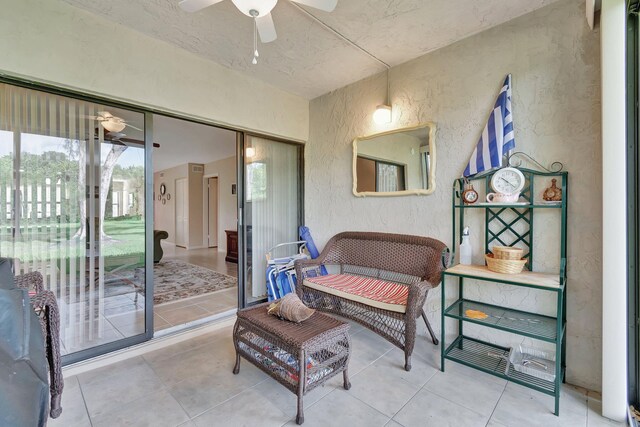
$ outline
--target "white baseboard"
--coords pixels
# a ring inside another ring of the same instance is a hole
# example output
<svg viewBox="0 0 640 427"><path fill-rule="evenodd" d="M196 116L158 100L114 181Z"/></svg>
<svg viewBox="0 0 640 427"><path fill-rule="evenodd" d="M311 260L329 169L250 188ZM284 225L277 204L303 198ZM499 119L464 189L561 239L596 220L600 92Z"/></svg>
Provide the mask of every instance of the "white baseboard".
<svg viewBox="0 0 640 427"><path fill-rule="evenodd" d="M68 378L89 371L106 366L141 355L194 338L198 336L219 330L234 324L236 317L236 309L186 324L156 332L154 338L149 341L120 350L79 362L63 367L63 377Z"/></svg>

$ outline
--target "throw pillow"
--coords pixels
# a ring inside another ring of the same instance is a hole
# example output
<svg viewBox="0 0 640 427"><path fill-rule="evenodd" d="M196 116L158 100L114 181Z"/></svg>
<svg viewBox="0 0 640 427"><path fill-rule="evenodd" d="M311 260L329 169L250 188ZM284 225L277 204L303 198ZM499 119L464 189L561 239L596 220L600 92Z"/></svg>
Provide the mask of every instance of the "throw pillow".
<svg viewBox="0 0 640 427"><path fill-rule="evenodd" d="M308 308L299 298L296 294L292 292L286 295L269 306L268 310L268 314L274 315L283 319L291 321L296 323L300 323L312 316L315 311L315 309Z"/></svg>

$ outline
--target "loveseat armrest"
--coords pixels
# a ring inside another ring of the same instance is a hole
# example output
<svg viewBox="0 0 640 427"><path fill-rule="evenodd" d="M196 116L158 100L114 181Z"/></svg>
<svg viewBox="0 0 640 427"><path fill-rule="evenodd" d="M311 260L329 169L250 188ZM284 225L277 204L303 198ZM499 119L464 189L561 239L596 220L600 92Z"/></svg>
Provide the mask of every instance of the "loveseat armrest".
<svg viewBox="0 0 640 427"><path fill-rule="evenodd" d="M296 272L296 277L299 284L302 284L302 282L305 278L310 277L320 276L321 272L322 262L317 258L315 259L310 259L296 260L294 264Z"/></svg>
<svg viewBox="0 0 640 427"><path fill-rule="evenodd" d="M43 277L41 273L35 271L15 276L15 280L16 286L23 289L27 289L28 291L33 290L38 294L44 291Z"/></svg>
<svg viewBox="0 0 640 427"><path fill-rule="evenodd" d="M429 282L424 280L409 285L409 291L407 299L407 304L406 313L408 317L417 318L421 313L428 293L434 286Z"/></svg>
<svg viewBox="0 0 640 427"><path fill-rule="evenodd" d="M316 277L322 275L321 268L323 264L321 262L319 258L314 259L308 259L296 260L294 264L296 272L296 276L297 284L295 289L297 294L300 299L303 299L303 289L302 289L304 280L308 277Z"/></svg>

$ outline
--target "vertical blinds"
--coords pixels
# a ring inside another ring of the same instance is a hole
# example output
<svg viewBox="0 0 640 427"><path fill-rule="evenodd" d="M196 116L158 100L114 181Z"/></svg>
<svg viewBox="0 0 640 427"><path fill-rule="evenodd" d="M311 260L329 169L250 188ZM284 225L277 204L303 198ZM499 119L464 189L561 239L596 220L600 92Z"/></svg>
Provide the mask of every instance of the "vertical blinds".
<svg viewBox="0 0 640 427"><path fill-rule="evenodd" d="M298 160L298 146L271 141L255 137L249 137L247 146L255 148L255 153L246 166L246 203L250 204L251 248L252 269L251 274L251 294L255 299L266 296L266 254L274 245L298 240L299 203ZM274 253L276 257L291 255L287 253ZM290 246L282 250L292 250Z"/></svg>
<svg viewBox="0 0 640 427"><path fill-rule="evenodd" d="M38 271L43 275L45 287L57 295L61 318L61 336L63 351L69 353L123 337L107 318L110 307L105 307L105 285L135 289L122 272L127 268L132 272L140 263L132 263L130 253L135 252L134 259L145 259L139 253L144 246L144 221L139 219L143 231L131 231L126 237L117 239L104 236L105 205L112 202L110 174L107 191L100 191L104 173L106 153L115 150L122 152L126 149L111 141L105 141L105 130L94 117L104 108L93 103L0 83L0 256L15 259L16 274ZM131 155L122 168L142 167ZM133 310L139 310L137 297L131 300ZM140 181L137 176L132 178L125 176L120 178ZM110 262L105 269L105 258ZM126 148L130 151L142 148Z"/></svg>

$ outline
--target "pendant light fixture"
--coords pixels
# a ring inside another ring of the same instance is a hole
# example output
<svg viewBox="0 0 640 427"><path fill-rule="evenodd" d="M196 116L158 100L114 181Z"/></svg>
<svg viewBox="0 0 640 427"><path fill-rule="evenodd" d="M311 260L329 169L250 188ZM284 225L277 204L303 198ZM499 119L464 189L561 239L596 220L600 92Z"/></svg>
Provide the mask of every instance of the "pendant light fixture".
<svg viewBox="0 0 640 427"><path fill-rule="evenodd" d="M373 115L374 122L378 124L386 124L391 123L392 119L392 110L389 93L390 93L389 72L389 67L387 67L386 74L386 99L384 104L379 104L376 109Z"/></svg>

